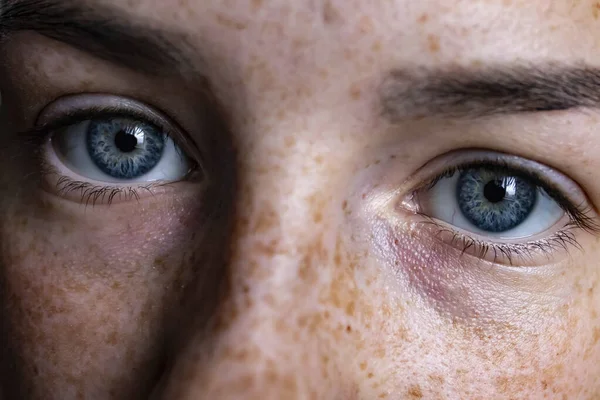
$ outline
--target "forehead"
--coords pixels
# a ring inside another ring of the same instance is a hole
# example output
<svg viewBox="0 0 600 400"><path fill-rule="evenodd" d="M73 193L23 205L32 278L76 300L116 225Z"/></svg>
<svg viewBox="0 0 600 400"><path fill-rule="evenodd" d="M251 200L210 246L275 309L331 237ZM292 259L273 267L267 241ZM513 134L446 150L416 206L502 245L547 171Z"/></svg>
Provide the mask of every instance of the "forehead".
<svg viewBox="0 0 600 400"><path fill-rule="evenodd" d="M373 52L373 58L382 61L382 57L397 63L414 63L427 64L504 61L517 59L550 61L586 61L594 63L598 47L600 20L600 2L589 0L433 0L426 1L400 0L365 1L361 0L140 0L124 2L117 0L85 0L91 4L105 4L114 7L131 19L138 19L169 30L182 31L192 45L207 48L217 46L221 52L228 51L239 57L268 53L271 60L288 58L294 63L318 55L322 61L331 58L353 58L354 52Z"/></svg>

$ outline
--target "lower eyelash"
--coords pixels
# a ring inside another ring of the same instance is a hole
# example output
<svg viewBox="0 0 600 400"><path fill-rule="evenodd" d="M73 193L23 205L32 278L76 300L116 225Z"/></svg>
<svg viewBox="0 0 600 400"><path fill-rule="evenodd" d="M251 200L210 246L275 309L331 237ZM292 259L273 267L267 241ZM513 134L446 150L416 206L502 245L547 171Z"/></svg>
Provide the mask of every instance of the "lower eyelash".
<svg viewBox="0 0 600 400"><path fill-rule="evenodd" d="M94 206L100 202L103 204L110 205L117 199L127 201L134 200L138 201L140 198L140 191L146 191L153 195L152 188L165 183L150 183L145 185L129 186L120 186L100 185L82 181L79 181L63 175L53 166L47 163L44 159L40 159L40 167L41 177L52 176L57 176L58 178L55 184L55 190L63 197L74 193L80 196L79 202L87 206Z"/></svg>
<svg viewBox="0 0 600 400"><path fill-rule="evenodd" d="M497 263L507 263L512 267L517 260L525 261L532 260L541 254L545 255L549 258L557 250L562 250L568 253L572 247L581 251L583 249L577 240L572 230L579 228L576 223L570 222L563 228L549 237L541 240L525 243L505 243L501 244L483 241L470 236L466 234L460 233L427 216L423 215L428 221L422 223L433 225L436 231L434 235L438 239L443 241L460 250L462 255L468 254L472 254L482 259L487 259ZM446 239L440 239L441 235L447 235Z"/></svg>
<svg viewBox="0 0 600 400"><path fill-rule="evenodd" d="M116 197L120 200L139 200L139 190L145 190L152 193L151 189L153 185L148 185L135 187L122 187L95 185L87 182L77 181L65 176L61 176L56 183L56 190L63 196L73 193L79 193L81 198L80 203L85 204L86 207L90 205L93 206L100 202L109 205L113 203Z"/></svg>

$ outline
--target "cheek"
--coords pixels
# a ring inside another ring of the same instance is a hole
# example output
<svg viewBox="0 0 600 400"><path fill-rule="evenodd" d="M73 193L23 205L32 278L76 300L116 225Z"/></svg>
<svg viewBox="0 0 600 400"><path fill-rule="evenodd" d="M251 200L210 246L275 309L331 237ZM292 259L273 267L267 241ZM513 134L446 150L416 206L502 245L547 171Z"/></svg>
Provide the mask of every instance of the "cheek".
<svg viewBox="0 0 600 400"><path fill-rule="evenodd" d="M43 391L70 390L96 394L103 398L103 389L120 391L126 397L145 389L160 365L163 343L184 287L194 279L193 262L199 270L204 267L200 249L202 212L173 200L168 208L147 203L144 207L117 205L109 209L92 208L37 199L14 208L2 216L3 223L0 232L3 317L9 322L3 332L16 360L19 370L6 373L13 379ZM86 385L94 381L103 383L103 388L92 389ZM76 393L64 393L63 398L76 397Z"/></svg>
<svg viewBox="0 0 600 400"><path fill-rule="evenodd" d="M590 398L582 395L584 390L599 386L593 378L600 370L592 360L598 360L598 346L594 342L594 328L585 315L593 304L582 305L580 300L585 300L576 289L576 268L572 265L556 265L551 270L528 272L486 263L463 254L447 245L429 237L422 231L393 227L382 221L377 221L373 230L376 243L376 252L390 281L389 290L391 304L396 304L390 318L402 318L405 328L402 336L390 335L385 347L391 349L402 347L402 351L389 357L399 369L412 370L410 374L391 374L384 379L397 387L418 387L426 398L444 393L452 398L462 398L466 392L478 393L485 397L513 395L518 398L537 397L541 392L551 397L566 395L570 398ZM592 376L581 372L594 370ZM414 360L408 365L401 360Z"/></svg>

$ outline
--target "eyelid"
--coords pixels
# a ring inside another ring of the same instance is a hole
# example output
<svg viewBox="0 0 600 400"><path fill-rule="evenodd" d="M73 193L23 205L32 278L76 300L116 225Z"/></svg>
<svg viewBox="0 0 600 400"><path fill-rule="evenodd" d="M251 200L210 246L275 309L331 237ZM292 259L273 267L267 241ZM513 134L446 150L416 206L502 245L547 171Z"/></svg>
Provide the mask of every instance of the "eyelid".
<svg viewBox="0 0 600 400"><path fill-rule="evenodd" d="M92 93L86 94L70 95L58 98L43 109L36 121L37 130L50 133L76 123L100 117L119 117L139 119L147 121L157 126L173 139L180 148L196 163L198 167L202 169L202 159L198 149L177 122L166 116L153 107L129 98L106 94Z"/></svg>
<svg viewBox="0 0 600 400"><path fill-rule="evenodd" d="M397 192L398 195L405 194L401 202L403 207L412 211L416 211L411 204L412 196L419 191L434 183L446 173L457 167L467 168L471 165L480 167L484 164L494 165L501 168L507 168L513 171L521 173L524 177L543 187L549 195L557 200L564 200L579 208L583 207L592 208L591 203L585 193L577 183L563 173L544 164L514 155L493 151L477 149L465 149L440 155L420 168L407 180L401 185Z"/></svg>

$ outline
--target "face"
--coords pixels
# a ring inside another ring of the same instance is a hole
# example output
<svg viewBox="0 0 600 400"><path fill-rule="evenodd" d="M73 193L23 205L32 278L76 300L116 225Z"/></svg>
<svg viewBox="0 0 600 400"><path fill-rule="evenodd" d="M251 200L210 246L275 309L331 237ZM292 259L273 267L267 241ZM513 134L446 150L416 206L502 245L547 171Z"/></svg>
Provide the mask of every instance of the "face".
<svg viewBox="0 0 600 400"><path fill-rule="evenodd" d="M77 399L377 399L594 399L600 397L600 268L599 261L600 147L598 107L600 82L600 6L594 1L557 0L305 1L277 0L227 1L102 0L52 1L8 0L0 10L0 93L0 285L2 351L0 398Z"/></svg>

